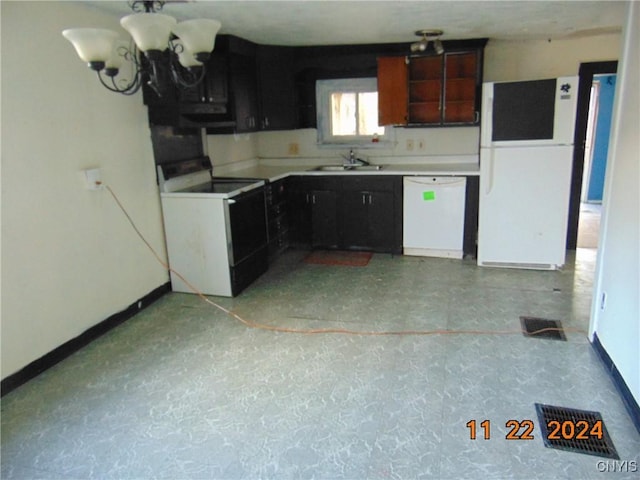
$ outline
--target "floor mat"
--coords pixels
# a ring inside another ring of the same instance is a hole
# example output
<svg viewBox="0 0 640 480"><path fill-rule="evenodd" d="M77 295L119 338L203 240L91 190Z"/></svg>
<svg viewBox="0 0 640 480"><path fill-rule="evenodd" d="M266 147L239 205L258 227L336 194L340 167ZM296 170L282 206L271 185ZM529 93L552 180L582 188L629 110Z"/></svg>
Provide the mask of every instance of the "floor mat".
<svg viewBox="0 0 640 480"><path fill-rule="evenodd" d="M552 320L541 318L522 316L520 318L523 335L535 338L541 338L567 341L562 326L561 321L557 320Z"/></svg>
<svg viewBox="0 0 640 480"><path fill-rule="evenodd" d="M368 264L373 254L370 252L333 251L332 251L314 250L302 260L307 264L328 265L353 266L363 267Z"/></svg>
<svg viewBox="0 0 640 480"><path fill-rule="evenodd" d="M599 412L579 410L535 403L544 443L546 447L614 459L620 459Z"/></svg>

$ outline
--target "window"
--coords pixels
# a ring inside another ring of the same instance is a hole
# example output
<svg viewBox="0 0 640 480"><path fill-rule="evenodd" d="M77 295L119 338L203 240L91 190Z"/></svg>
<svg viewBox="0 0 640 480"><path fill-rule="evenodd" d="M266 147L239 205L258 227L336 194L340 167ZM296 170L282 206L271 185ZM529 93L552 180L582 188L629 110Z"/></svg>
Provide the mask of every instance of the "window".
<svg viewBox="0 0 640 480"><path fill-rule="evenodd" d="M375 145L386 140L385 133L385 126L378 126L378 103L377 82L376 78L360 78L356 79L318 80L316 84L318 132L318 139L320 144L355 145L353 146Z"/></svg>

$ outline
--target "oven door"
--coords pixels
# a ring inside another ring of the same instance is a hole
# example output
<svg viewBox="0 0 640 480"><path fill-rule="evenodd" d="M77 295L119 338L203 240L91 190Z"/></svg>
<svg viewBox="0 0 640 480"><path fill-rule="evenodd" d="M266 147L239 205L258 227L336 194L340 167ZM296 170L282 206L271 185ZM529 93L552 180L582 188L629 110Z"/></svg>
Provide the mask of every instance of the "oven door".
<svg viewBox="0 0 640 480"><path fill-rule="evenodd" d="M264 187L257 188L233 197L228 202L229 213L228 217L229 223L228 241L230 242L230 262L232 266L237 265L256 252L266 246L267 242L266 209Z"/></svg>
<svg viewBox="0 0 640 480"><path fill-rule="evenodd" d="M226 202L228 207L227 239L228 243L230 267L229 265L232 295L236 296L268 269L267 229L266 220L266 208L264 187L262 186L247 192L233 197Z"/></svg>

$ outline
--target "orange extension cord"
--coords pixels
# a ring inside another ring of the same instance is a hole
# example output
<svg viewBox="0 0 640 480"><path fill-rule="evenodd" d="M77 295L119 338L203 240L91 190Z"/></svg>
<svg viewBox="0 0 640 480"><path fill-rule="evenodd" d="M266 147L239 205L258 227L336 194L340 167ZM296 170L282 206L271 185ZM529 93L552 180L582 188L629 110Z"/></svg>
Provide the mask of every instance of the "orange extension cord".
<svg viewBox="0 0 640 480"><path fill-rule="evenodd" d="M309 329L300 329L280 327L258 323L243 318L239 315L206 297L203 293L190 283L183 275L171 268L169 264L164 261L142 234L114 192L108 185L98 182L96 183L107 189L119 207L138 236L152 253L156 259L167 271L171 272L179 278L197 295L205 302L222 311L229 316L250 328L285 333L303 334L307 335L316 334L342 334L364 336L371 336L446 335L468 334L475 335L504 335L525 334L532 336L548 331L556 331L563 330L567 332L588 333L581 329L571 328L546 328L527 333L522 330L500 330L496 331L474 330L413 330L391 331L365 331L335 328Z"/></svg>

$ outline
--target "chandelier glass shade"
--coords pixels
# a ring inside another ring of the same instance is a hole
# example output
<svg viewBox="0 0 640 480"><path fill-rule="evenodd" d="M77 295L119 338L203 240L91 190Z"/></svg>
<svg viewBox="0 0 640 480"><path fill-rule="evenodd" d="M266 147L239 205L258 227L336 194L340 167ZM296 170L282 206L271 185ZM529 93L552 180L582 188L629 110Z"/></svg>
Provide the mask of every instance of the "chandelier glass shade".
<svg viewBox="0 0 640 480"><path fill-rule="evenodd" d="M173 32L182 42L184 50L196 57L199 61L203 62L207 60L206 56L212 51L215 40L215 36L221 27L220 21L209 19L195 19L181 22L173 28Z"/></svg>
<svg viewBox="0 0 640 480"><path fill-rule="evenodd" d="M121 26L130 34L139 49L144 52L155 50L162 51L166 49L173 29L177 24L176 19L170 16L156 13L138 13L123 17L120 21Z"/></svg>
<svg viewBox="0 0 640 480"><path fill-rule="evenodd" d="M188 88L196 86L204 77L205 70L203 66L214 48L215 38L221 26L219 21L211 19L197 19L178 22L173 17L155 12L162 9L164 2L154 1L134 1L129 4L134 11L138 11L142 5L145 13L136 13L123 17L120 22L122 27L131 35L130 42L123 42L118 33L107 29L93 28L77 28L67 29L62 32L63 36L73 44L78 55L91 69L96 71L100 82L109 90L127 95L135 94L145 82L160 96L167 89L166 78L179 88ZM122 66L126 61L130 67L130 78L119 78Z"/></svg>
<svg viewBox="0 0 640 480"><path fill-rule="evenodd" d="M75 28L62 31L63 36L73 44L79 57L84 61L88 63L91 68L98 69L104 68L106 62L111 58L118 35L116 32L107 29L89 28Z"/></svg>

